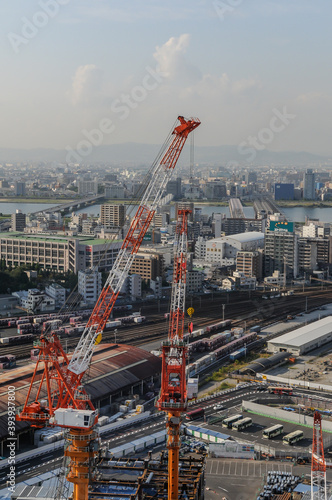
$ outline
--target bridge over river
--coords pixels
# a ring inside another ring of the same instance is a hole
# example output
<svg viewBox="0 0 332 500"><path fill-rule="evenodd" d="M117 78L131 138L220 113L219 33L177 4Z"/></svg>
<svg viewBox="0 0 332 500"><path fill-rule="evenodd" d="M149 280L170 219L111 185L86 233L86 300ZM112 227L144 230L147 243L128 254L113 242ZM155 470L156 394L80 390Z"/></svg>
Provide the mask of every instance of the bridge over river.
<svg viewBox="0 0 332 500"><path fill-rule="evenodd" d="M78 199L67 203L61 204L41 211L33 212L36 214L42 212L50 213L63 212L71 212L76 210L82 208L93 205L104 199L104 195L95 195L84 198Z"/></svg>

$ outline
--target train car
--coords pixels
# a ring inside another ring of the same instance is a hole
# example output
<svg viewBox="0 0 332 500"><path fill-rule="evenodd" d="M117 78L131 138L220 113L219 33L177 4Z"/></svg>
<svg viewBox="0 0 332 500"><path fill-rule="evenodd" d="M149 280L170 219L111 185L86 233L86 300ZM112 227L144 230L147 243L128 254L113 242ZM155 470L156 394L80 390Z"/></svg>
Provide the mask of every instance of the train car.
<svg viewBox="0 0 332 500"><path fill-rule="evenodd" d="M32 334L26 334L22 335L9 337L4 337L0 339L0 343L6 345L10 345L21 344L33 341L34 337L34 335Z"/></svg>
<svg viewBox="0 0 332 500"><path fill-rule="evenodd" d="M243 347L241 349L234 351L230 354L230 361L234 361L243 357L246 355L246 349L247 348Z"/></svg>
<svg viewBox="0 0 332 500"><path fill-rule="evenodd" d="M227 355L238 349L246 344L247 345L251 343L256 340L257 336L258 335L254 332L253 332L232 341L216 350L215 354L217 358L218 359Z"/></svg>
<svg viewBox="0 0 332 500"><path fill-rule="evenodd" d="M205 331L208 333L216 332L219 330L221 330L231 325L231 320L224 320L215 324L209 325L206 327Z"/></svg>
<svg viewBox="0 0 332 500"><path fill-rule="evenodd" d="M16 357L13 355L3 355L5 356L0 356L0 369L8 369L12 368L16 366Z"/></svg>
<svg viewBox="0 0 332 500"><path fill-rule="evenodd" d="M16 324L17 326L27 324L31 324L31 320L27 317L28 318L21 318L16 321Z"/></svg>
<svg viewBox="0 0 332 500"><path fill-rule="evenodd" d="M121 321L117 320L111 320L106 323L105 329L109 329L114 328L121 326Z"/></svg>

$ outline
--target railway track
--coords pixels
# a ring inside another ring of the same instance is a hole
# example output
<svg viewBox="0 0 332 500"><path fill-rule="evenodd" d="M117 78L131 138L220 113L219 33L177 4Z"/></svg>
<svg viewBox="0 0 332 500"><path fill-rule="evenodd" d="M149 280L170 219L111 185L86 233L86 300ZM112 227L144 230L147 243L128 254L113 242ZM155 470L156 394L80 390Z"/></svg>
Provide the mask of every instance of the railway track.
<svg viewBox="0 0 332 500"><path fill-rule="evenodd" d="M299 292L294 295L271 300L263 300L254 293L252 298L244 298L240 301L235 301L235 294L231 296L229 303L217 296L214 301L209 300L193 301L195 312L193 319L195 330L222 319L221 303L225 303L225 319L233 318L231 326L244 326L244 321L247 329L256 324L264 326L285 318L289 314L293 315L304 311L306 299L309 295L308 304L310 309L316 308L328 303L332 302L332 290L319 290L315 289L308 292ZM168 324L161 313L151 309L148 321L139 325L118 328L116 335L118 343L130 344L138 346L151 342L164 339L167 335ZM13 354L19 359L29 358L33 343L23 345L7 346L1 343L0 354ZM73 337L64 338L63 343L69 352L76 346L80 335ZM103 343L115 342L115 334L114 330L103 332ZM143 314L147 316L147 310Z"/></svg>

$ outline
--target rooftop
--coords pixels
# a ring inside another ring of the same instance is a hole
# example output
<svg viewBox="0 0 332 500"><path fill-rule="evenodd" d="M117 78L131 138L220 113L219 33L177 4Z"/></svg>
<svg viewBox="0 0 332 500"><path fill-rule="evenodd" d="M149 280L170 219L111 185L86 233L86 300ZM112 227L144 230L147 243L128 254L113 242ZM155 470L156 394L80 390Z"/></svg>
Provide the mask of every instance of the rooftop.
<svg viewBox="0 0 332 500"><path fill-rule="evenodd" d="M315 339L326 335L332 332L332 317L328 316L324 318L302 327L294 330L272 340L271 343L276 344L284 344L295 347L299 347Z"/></svg>
<svg viewBox="0 0 332 500"><path fill-rule="evenodd" d="M224 242L231 239L234 240L244 243L247 242L264 239L264 233L256 231L251 231L253 232L248 232L231 235L212 239L207 241L209 242L207 243L216 242Z"/></svg>
<svg viewBox="0 0 332 500"><path fill-rule="evenodd" d="M83 244L89 245L105 244L122 242L122 240L120 239L111 240L107 239L93 239L89 236L70 236L64 237L62 234L61 236L42 234L31 234L19 232L0 232L0 238L7 239L12 239L34 241L46 241L61 243L61 242L66 243L70 240L79 240Z"/></svg>

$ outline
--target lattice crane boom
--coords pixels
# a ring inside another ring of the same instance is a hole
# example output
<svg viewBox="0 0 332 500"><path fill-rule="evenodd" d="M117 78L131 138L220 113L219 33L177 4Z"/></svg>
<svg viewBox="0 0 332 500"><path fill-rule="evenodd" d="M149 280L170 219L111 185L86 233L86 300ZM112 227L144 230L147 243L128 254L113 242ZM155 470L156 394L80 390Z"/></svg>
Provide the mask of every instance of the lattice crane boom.
<svg viewBox="0 0 332 500"><path fill-rule="evenodd" d="M190 132L201 123L196 119L185 120L182 116L178 117L180 124L173 131L174 137L161 161L153 166L150 180L141 202L116 260L90 318L72 357L67 370L74 374L73 381L81 379L90 362L98 336L104 329L119 293L128 274L131 266L152 219L176 164L183 147Z"/></svg>
<svg viewBox="0 0 332 500"><path fill-rule="evenodd" d="M162 344L162 366L161 389L160 397L158 401L158 409L167 412L167 430L168 436L167 440L168 456L168 500L175 500L179 499L179 453L181 444L180 435L181 414L187 408L186 365L186 346L183 340L185 309L185 298L187 267L187 234L189 210L178 210L174 250L174 260L169 328L167 341Z"/></svg>

